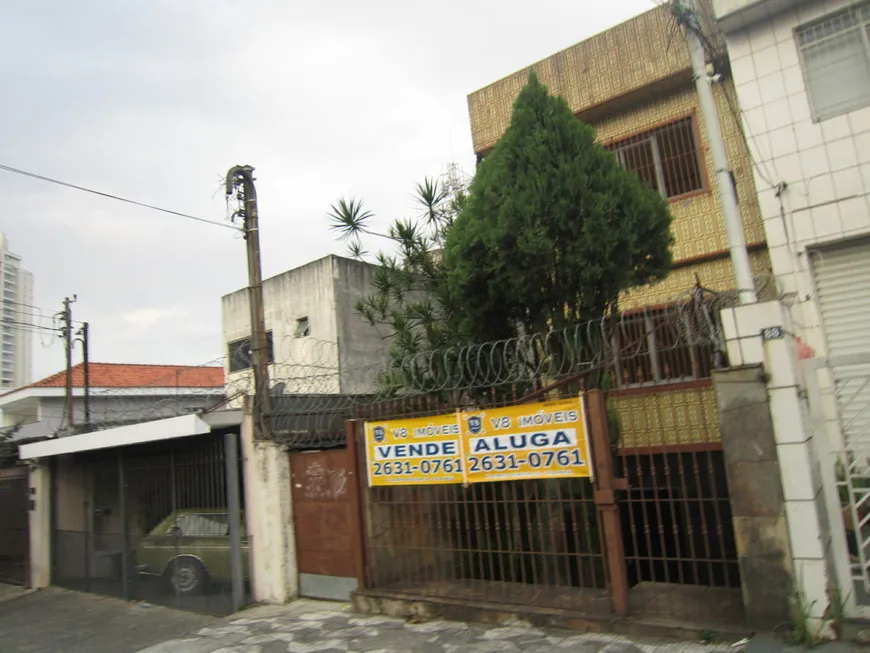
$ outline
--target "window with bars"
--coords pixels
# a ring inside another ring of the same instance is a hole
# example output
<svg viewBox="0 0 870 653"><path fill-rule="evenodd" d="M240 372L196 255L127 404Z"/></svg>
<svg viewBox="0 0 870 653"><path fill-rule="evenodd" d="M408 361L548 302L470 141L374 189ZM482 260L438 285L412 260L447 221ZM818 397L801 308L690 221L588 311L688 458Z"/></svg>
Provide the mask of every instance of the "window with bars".
<svg viewBox="0 0 870 653"><path fill-rule="evenodd" d="M228 343L229 363L229 371L231 373L251 368L252 364L251 337L238 340ZM273 338L272 331L267 331L266 336L268 361L271 365L274 361Z"/></svg>
<svg viewBox="0 0 870 653"><path fill-rule="evenodd" d="M652 384L685 381L709 377L712 372L713 348L706 342L693 342L692 334L699 331L690 311L677 311L672 308L666 311L645 311L624 317L613 325L612 344L614 352L615 384L616 388Z"/></svg>
<svg viewBox="0 0 870 653"><path fill-rule="evenodd" d="M642 181L666 198L672 198L705 189L700 160L700 154L692 116L677 121L614 143L609 144L605 147L615 153L620 164L638 175Z"/></svg>
<svg viewBox="0 0 870 653"><path fill-rule="evenodd" d="M822 20L797 29L796 38L803 69L807 92L814 120L822 120L860 108L870 104L870 4L864 4L828 16Z"/></svg>

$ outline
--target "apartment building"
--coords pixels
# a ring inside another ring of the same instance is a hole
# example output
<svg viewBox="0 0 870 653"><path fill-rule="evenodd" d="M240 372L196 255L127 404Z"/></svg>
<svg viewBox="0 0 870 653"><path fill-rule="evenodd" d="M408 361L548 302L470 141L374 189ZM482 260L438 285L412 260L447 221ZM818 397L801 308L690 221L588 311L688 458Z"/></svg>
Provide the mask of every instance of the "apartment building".
<svg viewBox="0 0 870 653"><path fill-rule="evenodd" d="M714 5L720 27L724 29L743 121L756 165L755 176L773 270L783 291L795 298L793 318L806 342L818 353L841 357L870 352L870 342L863 336L870 319L870 197L870 45L866 36L870 27L870 4L839 0L776 2L772 0L715 0Z"/></svg>
<svg viewBox="0 0 870 653"><path fill-rule="evenodd" d="M3 284L3 299L0 323L0 388L8 390L26 385L31 381L32 369L32 332L22 326L32 322L33 288L33 274L21 267L21 256L10 252L8 239L0 232L0 274Z"/></svg>

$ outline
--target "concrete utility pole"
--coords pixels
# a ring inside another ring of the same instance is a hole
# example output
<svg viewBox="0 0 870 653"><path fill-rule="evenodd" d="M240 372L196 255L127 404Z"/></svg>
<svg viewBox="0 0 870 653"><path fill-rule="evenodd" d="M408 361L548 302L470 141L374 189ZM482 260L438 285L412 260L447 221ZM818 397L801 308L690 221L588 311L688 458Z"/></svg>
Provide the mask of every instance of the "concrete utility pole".
<svg viewBox="0 0 870 653"><path fill-rule="evenodd" d="M743 225L725 143L722 133L712 86L713 81L708 73L698 0L685 0L684 4L676 1L670 5L677 20L684 28L701 111L707 130L709 144L722 204L726 229L740 304L751 304L758 301L744 236Z"/></svg>
<svg viewBox="0 0 870 653"><path fill-rule="evenodd" d="M73 346L72 331L72 317L71 304L78 300L75 293L72 298L66 297L63 301L63 309L61 315L62 326L63 332L61 336L63 338L65 346L66 369L65 382L65 409L66 425L68 429L72 427L74 423L72 361L72 350Z"/></svg>
<svg viewBox="0 0 870 653"><path fill-rule="evenodd" d="M253 175L253 166L233 166L228 172L226 178L226 193L228 197L239 190L239 198L242 203L238 213L243 219L243 232L247 243L248 275L249 279L248 292L252 333L251 338L252 363L254 379L254 393L253 410L255 437L262 438L270 438L271 432L268 415L271 408L271 397L269 391L268 350L263 301L261 262L259 235L257 198Z"/></svg>
<svg viewBox="0 0 870 653"><path fill-rule="evenodd" d="M84 418L86 426L90 426L91 421L90 406L90 387L89 364L89 326L88 322L84 322L81 328L77 331L78 341L82 344L83 362L84 403Z"/></svg>

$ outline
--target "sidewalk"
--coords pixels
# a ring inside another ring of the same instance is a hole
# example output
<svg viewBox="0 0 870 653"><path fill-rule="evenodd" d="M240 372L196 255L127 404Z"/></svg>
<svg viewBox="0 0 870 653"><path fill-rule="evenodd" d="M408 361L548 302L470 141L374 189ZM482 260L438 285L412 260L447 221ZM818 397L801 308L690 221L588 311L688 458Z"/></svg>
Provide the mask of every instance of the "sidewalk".
<svg viewBox="0 0 870 653"><path fill-rule="evenodd" d="M413 624L398 619L354 614L349 605L305 600L300 600L285 606L264 606L250 609L201 629L194 634L145 649L139 653L534 653L652 653L656 651L678 651L686 653L723 653L729 649L726 644L715 645L631 639L622 636L546 630L522 626L496 627L455 622L435 621Z"/></svg>

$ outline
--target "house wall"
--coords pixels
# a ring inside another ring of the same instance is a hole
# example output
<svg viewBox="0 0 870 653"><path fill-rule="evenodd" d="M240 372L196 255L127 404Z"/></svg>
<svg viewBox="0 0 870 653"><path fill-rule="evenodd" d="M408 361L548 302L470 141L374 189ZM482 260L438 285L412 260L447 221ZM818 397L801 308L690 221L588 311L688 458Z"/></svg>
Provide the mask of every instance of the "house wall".
<svg viewBox="0 0 870 653"><path fill-rule="evenodd" d="M674 269L664 281L636 289L623 295L620 305L623 309L666 303L674 300L695 285L697 276L705 287L718 291L735 288L733 269L728 252L728 244L720 194L714 180L714 168L709 148L707 131L693 85L684 85L679 88L644 101L630 108L611 113L593 123L600 143L611 143L690 115L694 116L696 135L701 138L697 148L703 153L702 168L707 180L703 191L669 201L672 219ZM726 79L716 90L717 108L737 191L747 246L758 248L749 256L753 272L759 275L769 271L769 262L764 250L765 238L749 150L739 130L738 116L732 108L735 99L733 85Z"/></svg>
<svg viewBox="0 0 870 653"><path fill-rule="evenodd" d="M164 395L137 396L124 394L123 390L109 390L110 396L92 396L90 402L91 421L95 423L117 421L156 419L175 416L199 410L215 404L222 397L223 390L203 389L201 395L174 395L172 389L167 389ZM65 425L65 397L41 397L31 401L39 408L30 408L31 402L21 402L10 406L3 416L4 425L24 424L39 421L45 422L51 429L59 429ZM73 411L76 424L82 424L85 420L84 400L76 396L73 401ZM105 390L95 389L94 393L98 393Z"/></svg>
<svg viewBox="0 0 870 653"><path fill-rule="evenodd" d="M707 288L718 291L733 289L735 285L719 192L715 182L706 129L694 87L686 43L667 8L663 5L558 53L532 66L551 93L562 95L576 116L596 128L598 140L606 145L692 115L706 179L704 191L671 199L674 267L667 280L626 293L621 299L620 308L629 309L675 301L699 281ZM757 276L769 273L770 267L765 250L765 236L756 190L752 160L740 129L736 94L732 81L728 77L714 87L719 117L736 186L747 245L751 246L750 265ZM469 108L475 152L482 155L492 148L510 123L512 104L529 77L527 68L469 95ZM704 22L712 18L712 6L702 1ZM707 24L707 34L716 34L711 24ZM713 40L724 47L717 34Z"/></svg>
<svg viewBox="0 0 870 653"><path fill-rule="evenodd" d="M820 0L802 4L727 34L726 39L744 125L757 166L755 176L773 270L784 293L795 293L793 316L798 334L820 354L826 351L811 270L814 256L824 256L819 248L842 240L870 233L870 106L815 123L812 117L794 33L795 28L853 4L845 0ZM728 2L716 0L717 15ZM786 184L778 196L776 185Z"/></svg>
<svg viewBox="0 0 870 653"><path fill-rule="evenodd" d="M263 281L263 289L266 330L272 332L275 363L270 366L270 376L273 383L284 381L284 393L337 393L339 389L339 350L341 350L341 367L348 370L373 362L383 361L387 346L372 328L365 324L354 311L355 302L371 291L371 280L374 266L335 256L329 256ZM243 289L222 297L222 317L224 342L228 354L228 343L250 336L251 330L247 289ZM250 369L230 374L227 366L228 394L252 388ZM310 337L295 338L298 319L308 317Z"/></svg>
<svg viewBox="0 0 870 653"><path fill-rule="evenodd" d="M372 283L375 267L345 258L335 257L334 262L336 272L334 289L341 370L341 390L345 393L355 394L370 392L377 372L382 368L387 357L390 341L384 337L380 330L367 324L356 311L356 305L359 300L372 292Z"/></svg>

